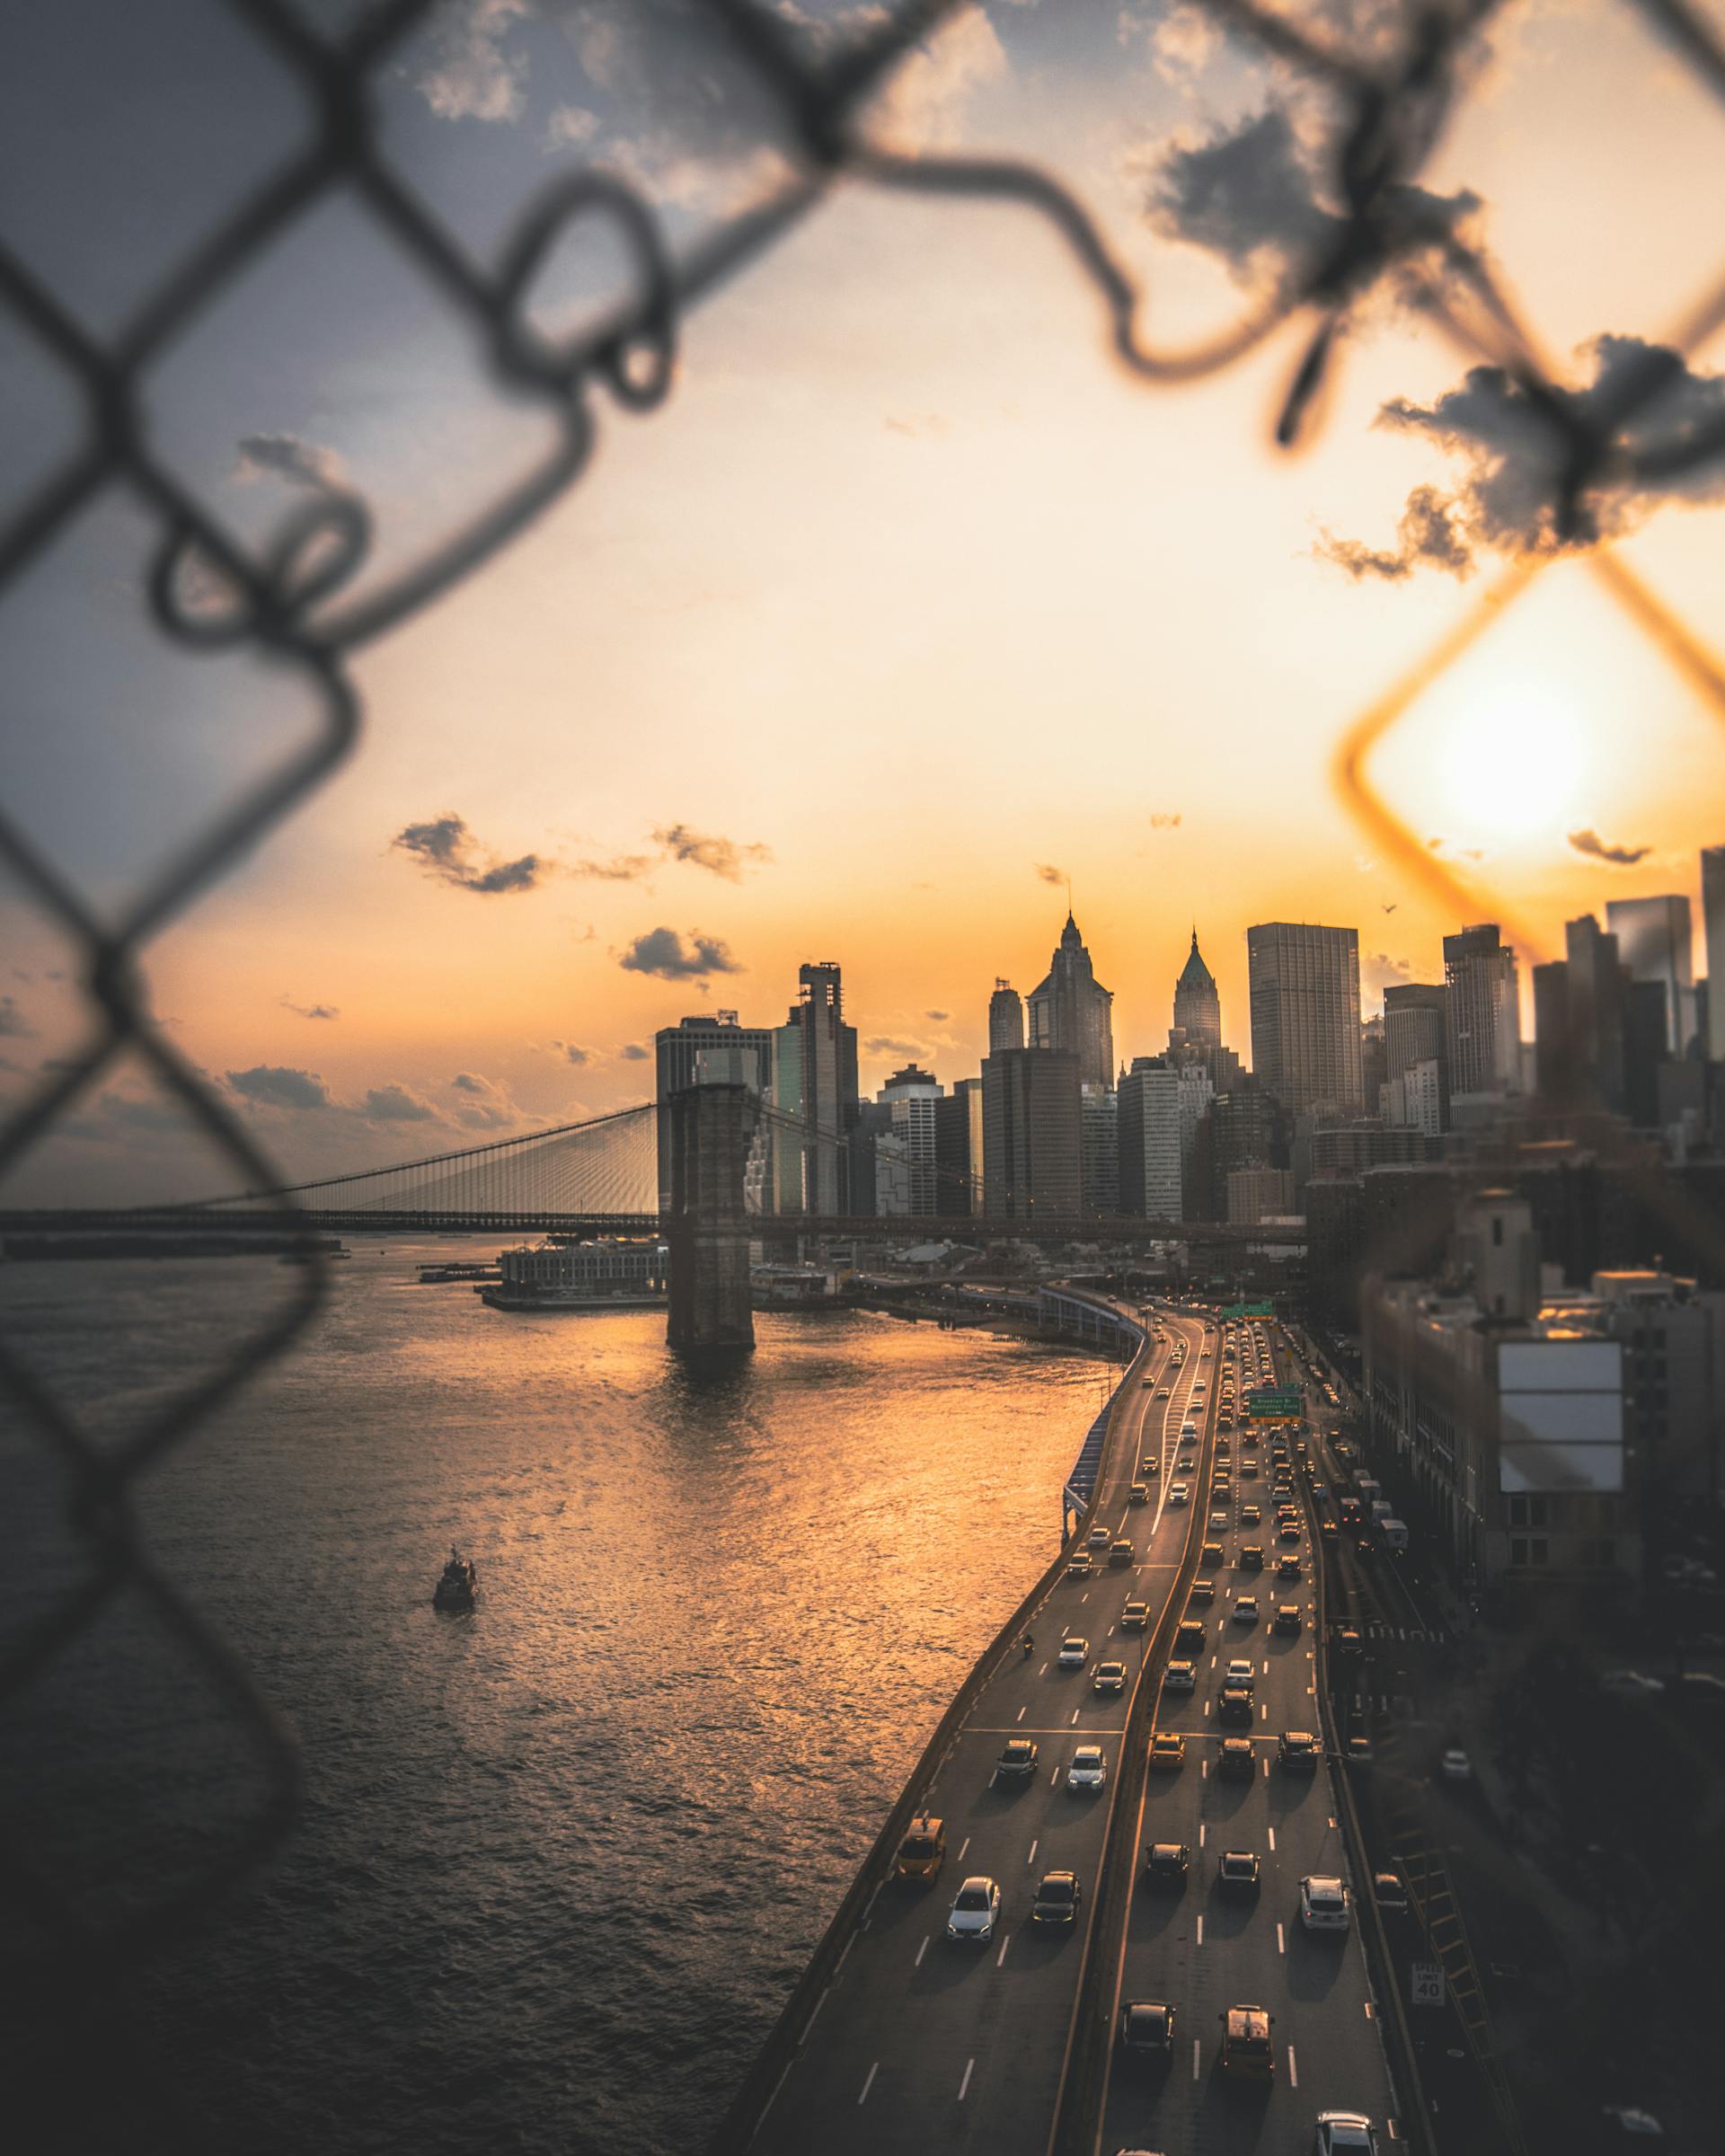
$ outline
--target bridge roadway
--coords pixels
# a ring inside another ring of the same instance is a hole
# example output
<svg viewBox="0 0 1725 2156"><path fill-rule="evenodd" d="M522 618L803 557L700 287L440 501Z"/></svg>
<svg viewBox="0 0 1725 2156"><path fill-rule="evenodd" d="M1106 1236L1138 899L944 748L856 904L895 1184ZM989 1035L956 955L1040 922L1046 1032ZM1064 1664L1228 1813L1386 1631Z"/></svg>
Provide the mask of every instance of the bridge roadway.
<svg viewBox="0 0 1725 2156"><path fill-rule="evenodd" d="M1097 2151L1155 2150L1191 2156L1231 2156L1310 2150L1316 2113L1332 2107L1369 2113L1383 2141L1395 2109L1358 1921L1345 1937L1305 1934L1299 1921L1298 1884L1305 1874L1337 1874L1355 1885L1339 1825L1332 1759L1310 1774L1280 1766L1276 1738L1283 1729L1321 1731L1314 1543L1306 1478L1291 1477L1305 1519L1296 1545L1277 1542L1269 1441L1248 1447L1239 1428L1231 1433L1234 1487L1206 1515L1207 1532L1225 1550L1225 1565L1200 1564L1198 1577L1215 1580L1215 1604L1192 1607L1209 1632L1194 1692L1160 1694L1154 1727L1184 1735L1187 1754L1178 1772L1147 1776L1137 1847L1164 1840L1187 1844L1191 1865L1182 1891L1140 1888L1132 1895L1123 1936L1094 1942L1111 1975L1111 2001L1152 2000L1177 2005L1175 2059L1165 2073L1146 2073L1112 2049ZM1214 1712L1225 1663L1247 1656L1255 1665L1254 1774L1249 1781L1219 1781L1213 1764L1222 1735ZM1243 2002L1271 2012L1277 2070L1269 2087L1224 2078L1218 2069L1222 2014ZM1216 1887L1219 1856L1227 1849L1254 1851L1261 1863L1261 1887L1254 1899L1229 1900ZM1293 1600L1303 1613L1299 1636L1277 1636L1268 1627L1277 1603ZM1235 1622L1230 1606L1239 1595L1258 1596L1257 1622ZM1265 1550L1265 1572L1241 1569L1240 1550L1255 1542ZM1302 1562L1298 1583L1275 1577L1278 1558L1291 1552ZM1283 1348L1271 1344L1278 1382L1299 1382ZM1278 1330L1245 1322L1235 1329L1243 1339ZM1243 1525L1242 1508L1257 1504L1263 1522Z"/></svg>
<svg viewBox="0 0 1725 2156"><path fill-rule="evenodd" d="M946 1820L947 1864L933 1886L883 1886L748 2145L761 2156L982 2150L1042 2156L1051 2133L1084 1951L1084 1929L1102 1849L1120 1740L1144 1667L1146 1648L1200 1511L1167 1505L1182 1420L1199 1377L1214 1389L1217 1363L1199 1356L1213 1330L1191 1316L1168 1320L1169 1333L1189 1344L1183 1368L1169 1370L1170 1346L1155 1348L1125 1383L1094 1516L1137 1544L1135 1565L1057 1585L1031 1622L1037 1650L1028 1661L1011 1654L981 1690L926 1794L925 1808ZM948 1942L943 1925L959 1883L978 1872L999 1881L1003 1906L995 1938L983 1948ZM1039 1879L1053 1868L1076 1871L1087 1893L1076 1936L1038 1937L1027 1921ZM1097 1796L1068 1794L1064 1775L1075 1745L1100 1741L1109 1760L1110 1789ZM990 1787L991 1772L1005 1741L1030 1736L1040 1748L1035 1780L1009 1791ZM1090 1686L1095 1663L1113 1657L1126 1661L1132 1683L1126 1695L1099 1696ZM1152 1507L1128 1506L1141 1451L1159 1456ZM1055 1654L1066 1630L1088 1636L1089 1652L1082 1672L1057 1668ZM1120 1631L1120 1608L1134 1595L1150 1602L1151 1627L1144 1633Z"/></svg>

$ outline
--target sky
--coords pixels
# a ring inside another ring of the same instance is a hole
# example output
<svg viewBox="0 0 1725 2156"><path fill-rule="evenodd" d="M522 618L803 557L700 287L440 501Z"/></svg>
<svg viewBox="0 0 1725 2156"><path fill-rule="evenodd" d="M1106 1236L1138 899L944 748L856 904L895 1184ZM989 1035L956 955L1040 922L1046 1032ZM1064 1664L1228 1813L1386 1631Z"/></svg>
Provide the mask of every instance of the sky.
<svg viewBox="0 0 1725 2156"><path fill-rule="evenodd" d="M1160 1048L1192 926L1220 985L1225 1036L1248 1056L1244 930L1270 918L1356 925L1368 1013L1390 980L1440 978L1439 937L1465 920L1500 919L1526 961L1561 952L1563 920L1618 897L1698 888L1698 848L1725 839L1720 711L1625 610L1590 543L1554 536L1550 449L1518 389L1376 281L1352 309L1300 448L1276 448L1270 429L1314 328L1309 313L1201 379L1152 384L1118 364L1097 290L1030 208L845 181L683 320L670 396L639 414L595 390L592 460L546 511L439 600L354 653L362 731L344 766L149 947L143 968L159 1023L292 1178L411 1157L645 1099L653 1029L696 1010L782 1021L803 959L838 959L869 1091L911 1055L950 1082L977 1070L995 977L1035 985L1071 902L1114 1004L1121 1057ZM1140 291L1136 326L1158 349L1200 340L1252 312L1338 230L1332 103L1190 4L978 0L890 72L861 121L870 141L918 163L966 151L1038 163L1084 202ZM364 495L376 540L340 605L435 547L526 474L554 440L543 409L498 389L473 327L346 188L321 193L154 357L139 389L151 447L248 548L332 489ZM1411 230L1461 236L1492 264L1558 377L1586 404L1678 326L1720 273L1703 172L1725 148L1725 117L1620 0L1524 0L1469 49L1458 105L1403 201ZM373 71L380 153L487 276L538 190L588 165L620 177L650 205L674 259L795 181L795 151L769 97L689 0L455 0ZM53 862L111 915L222 805L309 738L320 715L299 677L238 649L210 655L164 642L142 596L161 530L148 504L112 483L0 591L12 810ZM236 202L307 144L314 118L277 59L212 0L132 10L62 0L24 20L0 89L0 236L97 340L112 340ZM135 1065L110 1069L8 1181L2 1203L103 1201L225 1187L230 1171ZM1719 464L1664 480L1616 473L1589 503L1594 534L1705 643L1719 633ZM84 1037L77 954L31 897L0 874L0 1076L15 1103ZM16 318L0 314L0 518L78 451L84 415L62 369ZM1338 789L1335 758L1349 730L1500 586L1533 569L1461 658L1397 715L1366 772L1425 864L1398 855ZM632 275L614 229L592 219L549 252L526 301L547 337L602 317ZM1690 349L1645 434L1661 439L1725 411L1719 340ZM1406 18L1394 1L1283 0L1315 32L1389 50ZM830 54L880 11L783 4L809 53ZM366 19L362 0L299 0L321 36Z"/></svg>

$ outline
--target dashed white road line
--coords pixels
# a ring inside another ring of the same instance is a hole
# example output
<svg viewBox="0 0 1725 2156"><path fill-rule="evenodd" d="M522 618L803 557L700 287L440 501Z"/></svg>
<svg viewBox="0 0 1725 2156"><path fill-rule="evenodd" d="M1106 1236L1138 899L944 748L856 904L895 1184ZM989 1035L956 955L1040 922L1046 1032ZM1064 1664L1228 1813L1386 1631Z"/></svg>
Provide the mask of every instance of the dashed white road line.
<svg viewBox="0 0 1725 2156"><path fill-rule="evenodd" d="M967 1837L958 1851L957 1859L959 1862L962 1861L970 1843L970 1838Z"/></svg>
<svg viewBox="0 0 1725 2156"><path fill-rule="evenodd" d="M973 2057L968 2060L958 2094L958 2099L961 2103L965 2099L971 2081L975 2062Z"/></svg>
<svg viewBox="0 0 1725 2156"><path fill-rule="evenodd" d="M1286 1954L1286 1948L1285 1929L1283 1923L1278 1922L1276 1927L1278 1954Z"/></svg>
<svg viewBox="0 0 1725 2156"><path fill-rule="evenodd" d="M1033 1839L1025 1861L1027 1866L1033 1862L1039 1843L1038 1840Z"/></svg>
<svg viewBox="0 0 1725 2156"><path fill-rule="evenodd" d="M1003 1965L1011 1941L1012 1934L1008 1933L1004 1937L996 1959L997 1967Z"/></svg>
<svg viewBox="0 0 1725 2156"><path fill-rule="evenodd" d="M1022 1706L1018 1711L1016 1719L1019 1722L1022 1722L1027 1710L1026 1707Z"/></svg>
<svg viewBox="0 0 1725 2156"><path fill-rule="evenodd" d="M1269 1850L1273 1852L1276 1847L1275 1831L1272 1827L1267 1830L1269 1845Z"/></svg>
<svg viewBox="0 0 1725 2156"><path fill-rule="evenodd" d="M918 1949L915 1958L914 1966L920 1967L932 1939L932 1935L925 1937Z"/></svg>
<svg viewBox="0 0 1725 2156"><path fill-rule="evenodd" d="M1203 1918L1200 1913L1196 1920L1196 1934L1195 1944L1201 1947L1203 1940Z"/></svg>
<svg viewBox="0 0 1725 2156"><path fill-rule="evenodd" d="M1080 1711L1079 1710L1075 1709L1071 1718L1071 1725L1075 1727L1078 1722Z"/></svg>
<svg viewBox="0 0 1725 2156"><path fill-rule="evenodd" d="M1294 2047L1290 2045L1287 2048L1289 2082L1290 2088L1297 2089L1298 2083L1296 2060Z"/></svg>
<svg viewBox="0 0 1725 2156"><path fill-rule="evenodd" d="M1200 1821L1199 1831L1199 1844L1201 1850L1205 1845L1206 1833L1206 1823Z"/></svg>
<svg viewBox="0 0 1725 2156"><path fill-rule="evenodd" d="M1195 2082L1199 2080L1200 2070L1200 2040L1193 2039L1192 2078Z"/></svg>
<svg viewBox="0 0 1725 2156"><path fill-rule="evenodd" d="M859 2108L866 2100L877 2074L879 2063L878 2060L871 2065L861 2091L857 2099Z"/></svg>

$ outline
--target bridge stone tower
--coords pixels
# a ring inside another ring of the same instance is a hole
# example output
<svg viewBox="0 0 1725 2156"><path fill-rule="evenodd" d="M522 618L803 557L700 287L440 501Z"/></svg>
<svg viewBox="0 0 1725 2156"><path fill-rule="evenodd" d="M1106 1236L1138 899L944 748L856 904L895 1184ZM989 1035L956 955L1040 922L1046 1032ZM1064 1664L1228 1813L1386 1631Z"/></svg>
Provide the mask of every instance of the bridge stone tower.
<svg viewBox="0 0 1725 2156"><path fill-rule="evenodd" d="M668 1126L670 1208L664 1224L669 1255L668 1342L677 1350L750 1350L756 1346L749 1285L749 1224L745 1212L745 1170L758 1111L756 1095L743 1084L705 1084L669 1092L659 1106Z"/></svg>

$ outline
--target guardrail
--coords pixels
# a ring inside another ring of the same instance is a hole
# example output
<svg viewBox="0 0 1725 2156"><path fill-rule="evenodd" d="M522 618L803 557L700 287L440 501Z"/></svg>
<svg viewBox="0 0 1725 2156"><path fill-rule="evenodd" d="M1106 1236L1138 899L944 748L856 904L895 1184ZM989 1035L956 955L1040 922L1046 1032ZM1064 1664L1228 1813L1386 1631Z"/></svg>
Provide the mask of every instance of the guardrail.
<svg viewBox="0 0 1725 2156"><path fill-rule="evenodd" d="M916 1816L979 1692L1010 1657L1024 1627L1063 1576L1069 1551L1064 1541L1057 1556L985 1648L947 1708L783 2010L709 2143L709 2156L746 2156L807 2032L812 2019L858 1931L863 1927L910 1820ZM1146 1329L1113 1397L1115 1406L1154 1340ZM1115 1436L1112 1411L1097 1486L1101 1487ZM1093 1495L1080 1526L1087 1524L1095 1509Z"/></svg>

